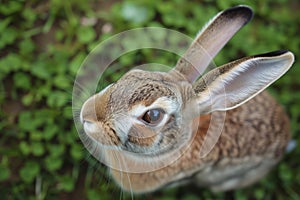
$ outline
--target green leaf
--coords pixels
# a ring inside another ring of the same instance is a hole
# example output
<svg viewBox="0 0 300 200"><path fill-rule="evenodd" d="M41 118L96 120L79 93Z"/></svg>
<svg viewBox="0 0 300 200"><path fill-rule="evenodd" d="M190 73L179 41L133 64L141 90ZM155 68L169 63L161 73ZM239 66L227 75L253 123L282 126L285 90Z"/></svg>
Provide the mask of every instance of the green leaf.
<svg viewBox="0 0 300 200"><path fill-rule="evenodd" d="M89 189L88 188L87 193L88 200L103 199L108 199L106 198L102 197L106 195L104 193L104 195L97 191L98 190L93 189Z"/></svg>
<svg viewBox="0 0 300 200"><path fill-rule="evenodd" d="M32 93L30 93L22 97L22 103L26 106L27 106L31 105L34 99L34 97Z"/></svg>
<svg viewBox="0 0 300 200"><path fill-rule="evenodd" d="M258 199L263 199L264 195L264 190L262 189L256 189L254 193L257 200Z"/></svg>
<svg viewBox="0 0 300 200"><path fill-rule="evenodd" d="M70 153L73 159L77 160L77 161L82 159L84 157L84 153L83 146L75 144L73 145L72 145Z"/></svg>
<svg viewBox="0 0 300 200"><path fill-rule="evenodd" d="M33 52L35 48L35 44L34 43L31 39L27 38L27 39L22 40L19 45L20 50L20 54L25 55L27 55Z"/></svg>
<svg viewBox="0 0 300 200"><path fill-rule="evenodd" d="M2 32L0 36L0 48L2 48L6 46L7 45L13 44L17 38L18 36L18 32L15 28L9 27L5 29L6 30Z"/></svg>
<svg viewBox="0 0 300 200"><path fill-rule="evenodd" d="M19 173L20 173L20 176L23 181L29 183L33 181L35 177L39 174L40 170L40 167L38 163L31 161L27 161L23 167L21 169Z"/></svg>
<svg viewBox="0 0 300 200"><path fill-rule="evenodd" d="M65 146L61 144L51 144L47 147L49 151L49 153L50 153L52 157L59 157L65 153Z"/></svg>
<svg viewBox="0 0 300 200"><path fill-rule="evenodd" d="M65 36L65 34L63 30L59 29L57 29L55 33L55 37L57 41L63 41L63 40Z"/></svg>
<svg viewBox="0 0 300 200"><path fill-rule="evenodd" d="M65 175L67 176L64 176L60 179L59 188L65 191L69 192L73 190L75 185L75 179L74 181L70 175Z"/></svg>
<svg viewBox="0 0 300 200"><path fill-rule="evenodd" d="M21 129L27 131L32 132L36 132L36 129L40 127L46 122L47 118L43 117L39 117L39 113L40 115L41 111L34 111L36 112L30 111L22 111L19 115L19 121L18 119L19 126Z"/></svg>
<svg viewBox="0 0 300 200"><path fill-rule="evenodd" d="M64 135L62 134L59 135L59 140L63 143L68 144L72 144L70 145L74 144L75 141L76 143L76 139L78 139L77 131L75 126L73 126L70 131L67 132L66 131Z"/></svg>
<svg viewBox="0 0 300 200"><path fill-rule="evenodd" d="M22 15L25 19L28 24L29 21L29 25L33 25L33 23L38 17L38 13L37 13L31 8L27 7L26 6L24 10L23 8Z"/></svg>
<svg viewBox="0 0 300 200"><path fill-rule="evenodd" d="M20 1L9 1L6 3L1 3L0 6L0 13L5 15L9 15L22 10L23 7L23 3Z"/></svg>
<svg viewBox="0 0 300 200"><path fill-rule="evenodd" d="M38 142L35 142L31 144L32 148L31 147L33 155L38 156L39 156L43 155L45 151L44 146L42 143Z"/></svg>
<svg viewBox="0 0 300 200"><path fill-rule="evenodd" d="M5 57L1 59L0 60L0 73L1 71L6 73L19 70L22 66L22 61L19 55L18 55L14 53L10 53Z"/></svg>
<svg viewBox="0 0 300 200"><path fill-rule="evenodd" d="M31 85L32 86L30 78L30 76L28 76L28 74L20 72L16 73L15 73L13 77L14 81L16 87L23 89L30 89Z"/></svg>
<svg viewBox="0 0 300 200"><path fill-rule="evenodd" d="M4 32L12 20L12 18L11 17L7 17L7 18L1 20L0 23L0 31L3 32Z"/></svg>
<svg viewBox="0 0 300 200"><path fill-rule="evenodd" d="M20 113L18 122L19 124L19 126L22 130L29 131L35 130L36 127L34 123L32 123L33 115L34 114L28 111L24 111Z"/></svg>
<svg viewBox="0 0 300 200"><path fill-rule="evenodd" d="M21 153L25 155L29 155L31 151L31 147L27 142L23 141L21 143L20 141L19 147L21 151Z"/></svg>
<svg viewBox="0 0 300 200"><path fill-rule="evenodd" d="M85 26L81 26L77 31L77 37L79 41L80 42L84 44L86 44L93 41L95 39L96 35L95 30L91 27Z"/></svg>
<svg viewBox="0 0 300 200"><path fill-rule="evenodd" d="M71 106L66 106L63 110L63 116L67 118L68 119L73 119L72 106L70 105Z"/></svg>
<svg viewBox="0 0 300 200"><path fill-rule="evenodd" d="M55 86L58 88L65 89L71 88L70 87L70 82L68 78L67 79L65 75L58 75L60 76L56 76L53 81Z"/></svg>
<svg viewBox="0 0 300 200"><path fill-rule="evenodd" d="M38 131L38 127L40 127L39 125L35 126L37 127L36 130L30 132L30 140L33 141L41 141L43 137L43 133L39 130ZM37 121L35 118L34 123L38 124L42 124L43 121L41 120L39 121L42 121L37 123Z"/></svg>
<svg viewBox="0 0 300 200"><path fill-rule="evenodd" d="M47 68L47 66L45 62L39 61L36 63L30 68L31 73L35 76L42 79L49 79L51 75L49 68Z"/></svg>
<svg viewBox="0 0 300 200"><path fill-rule="evenodd" d="M43 136L45 140L49 140L53 138L59 131L58 131L59 129L57 125L51 124L49 126L48 124L45 128L43 132Z"/></svg>
<svg viewBox="0 0 300 200"><path fill-rule="evenodd" d="M228 1L220 0L215 1L217 2L218 7L222 10L226 9L230 7L231 7L231 3L233 2Z"/></svg>
<svg viewBox="0 0 300 200"><path fill-rule="evenodd" d="M46 169L48 169L50 171L55 171L61 168L61 167L63 163L63 159L62 161L61 157L49 156L47 157L46 157L44 161Z"/></svg>
<svg viewBox="0 0 300 200"><path fill-rule="evenodd" d="M240 190L237 190L235 193L235 199L242 200L247 200L247 198L245 194Z"/></svg>
<svg viewBox="0 0 300 200"><path fill-rule="evenodd" d="M9 168L5 166L0 164L0 182L6 180L10 177L10 173L11 173Z"/></svg>
<svg viewBox="0 0 300 200"><path fill-rule="evenodd" d="M283 163L279 166L280 168L280 173L279 175L282 181L282 182L283 185L287 184L292 181L293 177L293 174L291 169L289 169L288 165L287 165Z"/></svg>
<svg viewBox="0 0 300 200"><path fill-rule="evenodd" d="M47 104L51 107L61 107L63 106L69 101L70 97L66 92L56 91L54 91L50 93L47 99Z"/></svg>
<svg viewBox="0 0 300 200"><path fill-rule="evenodd" d="M80 69L81 65L86 57L87 56L86 53L82 52L80 53L73 58L70 64L70 68L69 69L72 74L77 74L78 70Z"/></svg>

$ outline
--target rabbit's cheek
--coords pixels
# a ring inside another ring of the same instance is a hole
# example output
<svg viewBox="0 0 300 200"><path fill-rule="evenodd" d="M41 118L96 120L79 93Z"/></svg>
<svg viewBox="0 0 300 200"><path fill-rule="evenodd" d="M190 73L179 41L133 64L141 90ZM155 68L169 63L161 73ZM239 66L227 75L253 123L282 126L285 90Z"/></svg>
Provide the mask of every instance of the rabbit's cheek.
<svg viewBox="0 0 300 200"><path fill-rule="evenodd" d="M148 128L143 125L138 124L134 124L130 131L128 135L128 140L131 142L140 146L147 147L153 146L157 140L157 133L153 130Z"/></svg>

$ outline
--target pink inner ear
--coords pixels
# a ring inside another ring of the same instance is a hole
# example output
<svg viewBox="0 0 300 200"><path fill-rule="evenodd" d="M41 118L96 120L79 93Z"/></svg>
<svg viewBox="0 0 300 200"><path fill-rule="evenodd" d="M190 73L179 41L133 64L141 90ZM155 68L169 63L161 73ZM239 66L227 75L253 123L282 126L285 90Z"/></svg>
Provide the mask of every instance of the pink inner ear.
<svg viewBox="0 0 300 200"><path fill-rule="evenodd" d="M183 56L178 62L175 69L184 74L191 83L195 81L205 70L209 64L216 55L236 32L252 18L252 12L250 8L243 6L239 6L225 11L217 15L198 35L190 47Z"/></svg>

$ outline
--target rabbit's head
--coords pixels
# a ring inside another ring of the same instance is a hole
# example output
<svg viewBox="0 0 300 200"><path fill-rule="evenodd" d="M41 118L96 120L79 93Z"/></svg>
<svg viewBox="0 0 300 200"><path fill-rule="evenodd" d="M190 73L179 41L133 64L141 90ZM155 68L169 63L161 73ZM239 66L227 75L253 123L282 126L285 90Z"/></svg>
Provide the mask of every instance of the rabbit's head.
<svg viewBox="0 0 300 200"><path fill-rule="evenodd" d="M183 75L176 71L171 73L159 72L154 72L139 70L131 70L115 83L110 85L105 89L92 97L86 101L82 109L81 117L84 124L85 132L96 141L106 146L117 147L130 152L148 154L160 154L171 149L179 146L191 136L190 124L191 118L189 116L183 117L187 107L190 108L190 101L194 95L192 85L187 81Z"/></svg>
<svg viewBox="0 0 300 200"><path fill-rule="evenodd" d="M82 107L80 118L86 134L103 148L119 149L125 152L130 152L137 156L163 155L184 146L193 136L194 119L200 115L216 111L224 111L237 107L252 98L284 74L292 65L294 58L292 53L288 51L280 51L248 57L226 64L211 71L199 78L212 59L235 33L252 18L252 10L245 6L238 6L219 13L198 35L192 45L178 62L175 68L168 72L154 72L139 70L131 70L115 83L108 86L103 90L88 99Z"/></svg>

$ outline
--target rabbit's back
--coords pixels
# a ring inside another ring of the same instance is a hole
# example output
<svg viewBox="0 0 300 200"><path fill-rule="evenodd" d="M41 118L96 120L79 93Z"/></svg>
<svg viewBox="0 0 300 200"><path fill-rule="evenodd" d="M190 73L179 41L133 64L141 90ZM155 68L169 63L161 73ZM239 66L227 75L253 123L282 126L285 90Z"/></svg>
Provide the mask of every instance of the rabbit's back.
<svg viewBox="0 0 300 200"><path fill-rule="evenodd" d="M265 91L248 102L237 108L227 112L223 131L216 145L205 159L210 160L216 160L216 162L211 162L211 166L205 170L199 172L196 179L199 185L210 185L213 189L220 190L227 190L246 186L256 181L265 175L281 158L285 151L287 144L290 139L290 133L289 120L284 110L269 93ZM214 121L210 121L213 126ZM196 134L204 134L199 132Z"/></svg>
<svg viewBox="0 0 300 200"><path fill-rule="evenodd" d="M244 157L248 155L258 155L262 156L265 155L279 157L284 152L286 145L290 138L289 121L288 117L284 110L269 93L265 91L245 104L235 109L227 111L224 127L224 130L216 146L220 149L220 157Z"/></svg>

